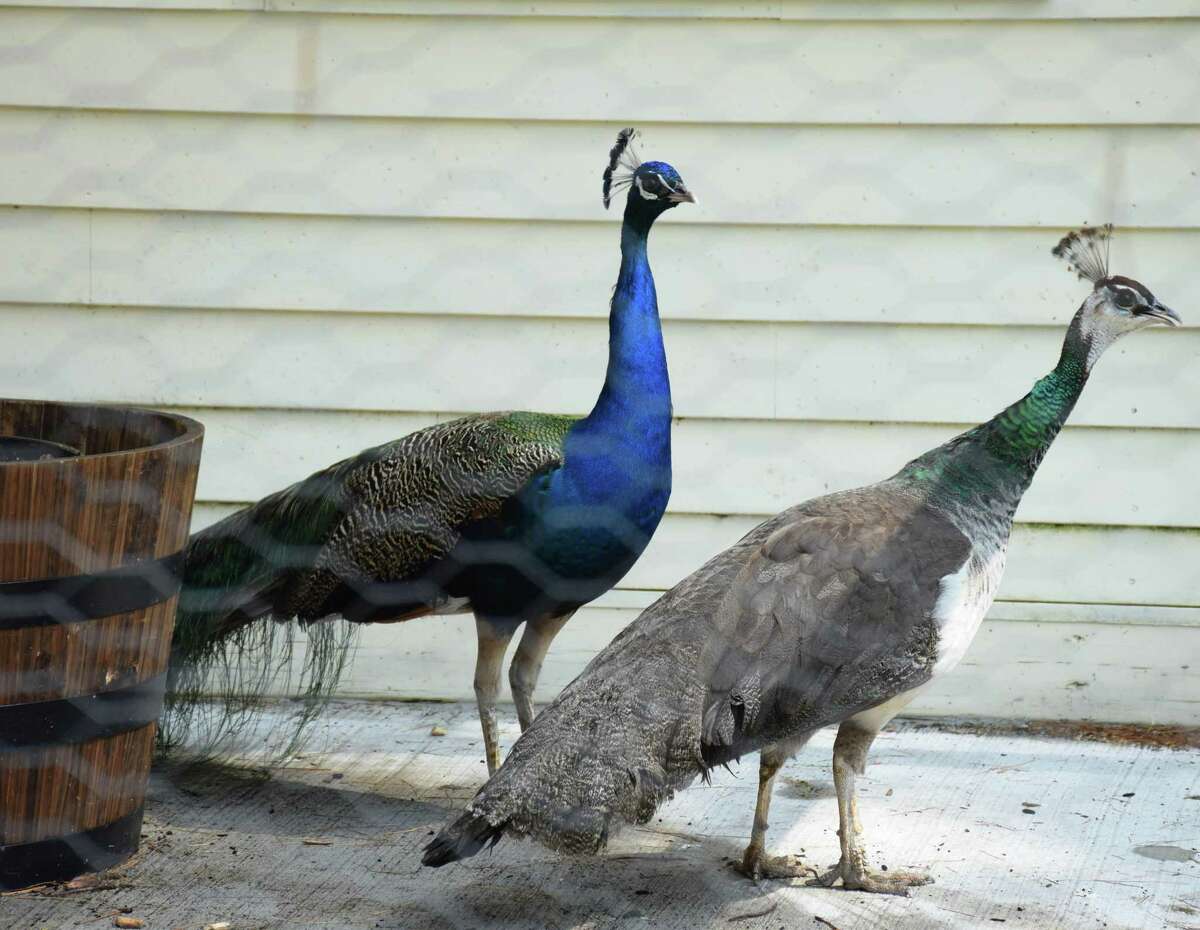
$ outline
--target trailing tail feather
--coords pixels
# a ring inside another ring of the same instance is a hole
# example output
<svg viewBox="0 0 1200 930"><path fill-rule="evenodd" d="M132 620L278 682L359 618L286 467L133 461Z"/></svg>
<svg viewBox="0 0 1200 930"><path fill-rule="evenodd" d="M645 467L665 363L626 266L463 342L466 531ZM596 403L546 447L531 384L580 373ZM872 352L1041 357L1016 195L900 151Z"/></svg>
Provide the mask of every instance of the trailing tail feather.
<svg viewBox="0 0 1200 930"><path fill-rule="evenodd" d="M185 552L184 575L170 657L167 694L158 734L160 751L187 745L189 751L208 756L253 725L268 694L290 694L302 700L292 728L272 737L265 751L268 756L286 756L297 749L305 729L334 692L354 645L356 627L340 620L306 624L287 611L284 601L288 582L297 572L309 568L330 526L344 513L340 483L351 462L342 462L192 535ZM298 640L304 640L304 661L297 671L294 660Z"/></svg>
<svg viewBox="0 0 1200 930"><path fill-rule="evenodd" d="M505 828L503 824L493 825L484 818L468 811L447 827L426 847L422 860L425 866L438 867L473 856L484 848L493 846L502 838Z"/></svg>

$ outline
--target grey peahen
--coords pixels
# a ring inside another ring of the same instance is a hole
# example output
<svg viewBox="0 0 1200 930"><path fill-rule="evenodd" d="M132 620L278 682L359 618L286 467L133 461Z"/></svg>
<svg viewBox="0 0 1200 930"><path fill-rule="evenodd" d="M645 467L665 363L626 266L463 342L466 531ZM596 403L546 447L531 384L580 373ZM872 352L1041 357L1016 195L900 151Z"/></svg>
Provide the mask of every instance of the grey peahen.
<svg viewBox="0 0 1200 930"><path fill-rule="evenodd" d="M671 397L655 289L647 254L648 233L658 216L693 197L674 168L659 161L639 163L632 147L634 129L621 131L602 177L605 207L618 189L630 187L621 230L621 267L611 302L607 376L593 410L584 418L525 412L483 414L438 424L342 461L213 525L190 539L171 662L172 677L166 726L168 740L180 740L205 693L216 687L237 710L249 706L290 656L275 623L297 618L303 625L339 617L355 623L400 621L427 615L473 611L477 620L478 653L474 682L490 772L500 764L495 708L505 650L520 623L526 625L509 672L512 692L523 729L534 716L533 692L547 648L572 613L616 584L640 556L663 516L671 490ZM309 634L309 696L327 695L342 666L349 639L312 627ZM221 715L216 734L229 725Z"/></svg>
<svg viewBox="0 0 1200 930"><path fill-rule="evenodd" d="M1156 323L1178 324L1179 318L1136 281L1107 274L1107 228L1071 233L1053 250L1095 285L1070 323L1058 364L1027 395L992 419L914 460L885 482L808 501L765 522L669 591L618 636L520 737L500 771L479 791L465 812L428 845L423 862L434 867L469 856L505 835L528 836L564 852L596 852L620 822L646 822L665 799L714 767L761 749L759 790L752 835L740 866L752 877L802 875L812 871L794 860L763 853L768 811L775 772L820 728L839 723L832 764L840 815L841 861L820 880L866 891L900 893L928 879L917 873L869 870L857 815L855 783L875 734L933 679L951 669L962 657L994 597L1002 573L1014 511L1103 351L1122 335Z"/></svg>

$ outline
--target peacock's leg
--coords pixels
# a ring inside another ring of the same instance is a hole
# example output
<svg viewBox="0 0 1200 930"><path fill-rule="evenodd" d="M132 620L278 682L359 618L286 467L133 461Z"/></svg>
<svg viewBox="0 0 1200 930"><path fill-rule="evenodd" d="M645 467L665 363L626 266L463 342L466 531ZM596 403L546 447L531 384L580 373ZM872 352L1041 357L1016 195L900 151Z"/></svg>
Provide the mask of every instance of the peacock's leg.
<svg viewBox="0 0 1200 930"><path fill-rule="evenodd" d="M763 749L760 756L759 785L751 840L737 869L757 883L763 878L796 878L816 875L816 871L802 862L798 857L790 855L770 856L765 853L765 838L768 827L768 817L774 781L777 772L798 747L772 744Z"/></svg>
<svg viewBox="0 0 1200 930"><path fill-rule="evenodd" d="M572 612L559 616L528 621L509 669L509 681L522 732L531 724L535 714L533 695L548 648L555 637L573 614Z"/></svg>
<svg viewBox="0 0 1200 930"><path fill-rule="evenodd" d="M474 683L489 775L494 774L500 765L500 751L496 710L496 702L499 694L504 655L514 632L511 628L477 616L476 621L478 649Z"/></svg>
<svg viewBox="0 0 1200 930"><path fill-rule="evenodd" d="M874 872L869 868L861 837L862 827L858 821L855 785L856 775L864 773L867 753L878 731L863 728L851 719L841 723L834 745L833 766L839 813L839 831L841 858L838 864L818 879L821 884L831 886L840 878L846 889L906 896L910 887L931 882L931 878L923 873L900 871Z"/></svg>

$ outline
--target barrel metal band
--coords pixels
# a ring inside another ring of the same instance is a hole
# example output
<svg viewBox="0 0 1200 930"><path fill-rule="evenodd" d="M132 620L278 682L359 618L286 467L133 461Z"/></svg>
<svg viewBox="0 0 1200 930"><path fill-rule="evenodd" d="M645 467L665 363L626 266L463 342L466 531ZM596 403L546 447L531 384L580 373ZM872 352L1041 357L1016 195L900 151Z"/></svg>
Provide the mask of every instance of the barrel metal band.
<svg viewBox="0 0 1200 930"><path fill-rule="evenodd" d="M102 572L26 581L0 583L0 630L86 621L141 610L170 599L178 592L181 583L182 551L168 556Z"/></svg>
<svg viewBox="0 0 1200 930"><path fill-rule="evenodd" d="M166 684L166 672L126 687L67 698L0 706L0 753L40 746L74 744L117 735L141 728L156 721L160 713Z"/></svg>
<svg viewBox="0 0 1200 930"><path fill-rule="evenodd" d="M20 844L0 845L0 889L11 890L51 881L66 881L86 871L100 871L122 862L138 848L144 808L140 805L130 813L106 825L68 835Z"/></svg>

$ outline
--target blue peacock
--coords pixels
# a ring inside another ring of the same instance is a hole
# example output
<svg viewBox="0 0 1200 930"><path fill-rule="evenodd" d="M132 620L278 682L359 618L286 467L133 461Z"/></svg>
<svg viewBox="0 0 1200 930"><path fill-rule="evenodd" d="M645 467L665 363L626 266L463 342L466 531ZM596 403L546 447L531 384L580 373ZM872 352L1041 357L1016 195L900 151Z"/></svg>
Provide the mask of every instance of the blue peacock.
<svg viewBox="0 0 1200 930"><path fill-rule="evenodd" d="M628 187L620 240L621 266L611 302L609 356L605 382L589 415L579 418L530 412L503 412L469 416L427 428L346 459L199 532L189 541L171 662L171 684L163 733L168 744L185 738L207 706L208 738L219 738L240 719L289 659L286 620L310 627L305 686L310 700L328 695L342 670L354 625L470 611L476 616L478 651L474 680L489 772L501 763L495 711L505 651L519 626L526 625L510 667L510 683L522 730L534 719L533 694L544 658L554 637L577 609L614 586L639 558L659 524L671 492L671 396L653 276L648 259L648 238L655 219L679 204L696 202L676 170L664 162L638 160L632 128L620 131L603 175L603 204ZM215 730L205 693L223 693ZM340 618L351 625L316 623Z"/></svg>

